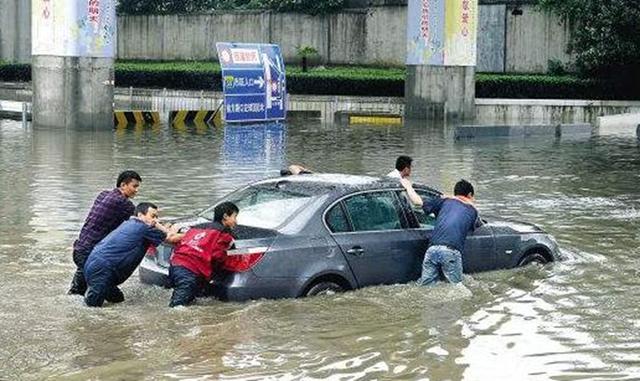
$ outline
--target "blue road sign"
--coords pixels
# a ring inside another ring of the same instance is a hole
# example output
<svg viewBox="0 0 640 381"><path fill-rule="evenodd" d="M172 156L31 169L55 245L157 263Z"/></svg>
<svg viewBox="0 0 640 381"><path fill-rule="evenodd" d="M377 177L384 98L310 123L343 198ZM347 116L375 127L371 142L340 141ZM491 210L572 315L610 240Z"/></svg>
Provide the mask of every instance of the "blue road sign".
<svg viewBox="0 0 640 381"><path fill-rule="evenodd" d="M269 44L221 43L216 44L217 51L222 70L224 96L225 122L243 122L277 120L282 120L286 118L286 82L284 62L278 45Z"/></svg>

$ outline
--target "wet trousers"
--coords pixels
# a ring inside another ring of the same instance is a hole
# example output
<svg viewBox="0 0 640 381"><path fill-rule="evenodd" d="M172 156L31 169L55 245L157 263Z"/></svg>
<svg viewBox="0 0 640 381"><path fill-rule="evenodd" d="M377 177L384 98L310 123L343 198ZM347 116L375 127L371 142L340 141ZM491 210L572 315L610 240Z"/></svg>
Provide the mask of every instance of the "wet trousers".
<svg viewBox="0 0 640 381"><path fill-rule="evenodd" d="M434 283L441 278L451 283L458 283L462 281L463 272L462 259L460 251L451 248L447 246L435 245L428 248L424 258L421 277L417 282L422 285L429 285Z"/></svg>
<svg viewBox="0 0 640 381"><path fill-rule="evenodd" d="M119 303L124 301L124 296L122 292L117 286L117 278L112 269L99 260L94 260L85 266L85 276L88 288L85 297L85 303L91 307L102 307L105 300L112 303Z"/></svg>
<svg viewBox="0 0 640 381"><path fill-rule="evenodd" d="M171 265L169 272L169 277L173 290L169 306L172 307L190 305L195 299L196 295L200 292L202 280L203 279L185 267Z"/></svg>
<svg viewBox="0 0 640 381"><path fill-rule="evenodd" d="M84 295L87 289L87 285L84 274L84 267L89 254L81 251L73 250L73 260L77 268L74 274L68 294Z"/></svg>

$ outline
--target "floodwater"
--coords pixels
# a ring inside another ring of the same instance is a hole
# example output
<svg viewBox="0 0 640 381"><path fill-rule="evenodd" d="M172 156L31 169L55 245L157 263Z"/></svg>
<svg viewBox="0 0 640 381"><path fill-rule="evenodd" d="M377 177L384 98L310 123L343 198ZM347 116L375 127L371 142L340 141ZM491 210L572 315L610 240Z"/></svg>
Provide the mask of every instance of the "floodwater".
<svg viewBox="0 0 640 381"><path fill-rule="evenodd" d="M400 127L323 125L315 123L215 129L159 127L97 132L24 128L17 121L0 122L0 379L129 380L303 380L640 380L640 145L633 137L525 138L454 142L446 132L419 123ZM71 245L97 192L112 187L118 172L130 168L141 172L144 184L136 201L150 200L159 204L163 216L176 216L206 207L218 197L247 182L274 175L288 163L302 163L317 171L380 175L390 170L398 153L414 156L414 179L448 191L460 177L474 182L481 212L537 223L558 238L565 261L548 266L467 275L462 286L441 285L431 288L403 285L373 287L347 293L305 299L230 303L202 299L194 308L168 309L170 291L141 284L135 274L123 287L127 301L98 310L84 307L81 298L65 295L72 274Z"/></svg>

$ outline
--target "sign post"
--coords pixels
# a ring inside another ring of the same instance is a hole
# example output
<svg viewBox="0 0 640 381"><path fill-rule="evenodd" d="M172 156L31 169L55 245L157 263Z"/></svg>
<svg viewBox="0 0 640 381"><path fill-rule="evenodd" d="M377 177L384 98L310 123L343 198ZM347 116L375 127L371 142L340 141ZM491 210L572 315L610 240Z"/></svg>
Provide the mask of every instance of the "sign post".
<svg viewBox="0 0 640 381"><path fill-rule="evenodd" d="M253 44L220 42L216 44L218 55L222 70L224 98L224 118L226 122L248 122L282 120L286 118L287 97L286 88L286 79L284 62L278 45L268 44Z"/></svg>

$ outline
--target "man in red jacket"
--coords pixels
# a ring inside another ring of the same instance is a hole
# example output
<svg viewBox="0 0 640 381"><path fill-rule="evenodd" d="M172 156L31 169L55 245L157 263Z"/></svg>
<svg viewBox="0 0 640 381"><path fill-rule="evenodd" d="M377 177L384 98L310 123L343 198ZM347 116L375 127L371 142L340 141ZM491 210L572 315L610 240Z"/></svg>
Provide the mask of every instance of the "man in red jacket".
<svg viewBox="0 0 640 381"><path fill-rule="evenodd" d="M189 304L194 301L203 284L211 279L215 267L222 263L227 254L227 250L231 248L234 239L231 231L237 224L238 207L230 202L224 202L214 208L214 226L206 229L190 228L176 247L170 261L169 278L174 288L169 306L172 307Z"/></svg>

